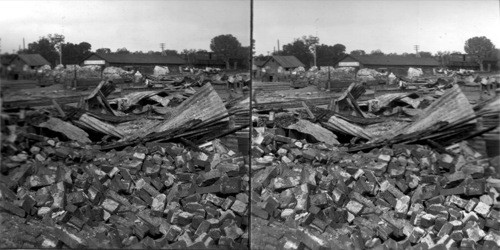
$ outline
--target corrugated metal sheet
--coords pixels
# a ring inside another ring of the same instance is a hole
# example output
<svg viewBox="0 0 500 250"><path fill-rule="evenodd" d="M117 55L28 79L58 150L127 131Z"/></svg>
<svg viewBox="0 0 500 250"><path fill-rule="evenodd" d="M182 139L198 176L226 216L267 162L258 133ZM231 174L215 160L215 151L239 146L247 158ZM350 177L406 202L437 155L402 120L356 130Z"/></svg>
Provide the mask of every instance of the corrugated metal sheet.
<svg viewBox="0 0 500 250"><path fill-rule="evenodd" d="M172 55L155 55L133 54L92 54L89 58L94 55L101 58L109 63L126 64L132 64L130 65L139 64L151 64L162 65L166 64L181 65L186 63L184 59L178 56Z"/></svg>
<svg viewBox="0 0 500 250"><path fill-rule="evenodd" d="M446 91L442 97L435 101L423 111L421 116L417 117L414 122L398 130L395 134L409 134L418 131L423 131L436 124L439 122L447 122L451 124L462 121L475 116L474 111L467 98L462 92L459 86L455 85L450 89ZM474 120L470 122L476 122Z"/></svg>
<svg viewBox="0 0 500 250"><path fill-rule="evenodd" d="M86 114L83 114L78 120L72 121L76 124L81 127L86 128L93 130L98 131L104 134L115 136L121 139L124 135L124 131L123 131L115 126L105 122L101 121L100 120Z"/></svg>
<svg viewBox="0 0 500 250"><path fill-rule="evenodd" d="M211 84L208 83L201 88L192 96L183 102L172 111L171 118L158 125L154 124L151 125L147 124L132 135L125 138L126 140L130 140L145 136L152 133L158 133L169 130L179 128L191 121L196 119L203 122L213 118L223 116L228 114L227 110L222 100L213 88Z"/></svg>
<svg viewBox="0 0 500 250"><path fill-rule="evenodd" d="M29 66L37 66L50 65L50 63L43 57L39 54L19 54L18 57Z"/></svg>
<svg viewBox="0 0 500 250"><path fill-rule="evenodd" d="M389 105L392 102L399 99L404 98L412 94L413 93L389 93L377 97L374 99L378 100L378 105L381 107L385 107Z"/></svg>
<svg viewBox="0 0 500 250"><path fill-rule="evenodd" d="M315 138L318 141L324 142L333 145L339 145L339 143L335 134L319 125L303 119L299 119L297 122L287 127L289 129L293 129L305 134L308 134Z"/></svg>
<svg viewBox="0 0 500 250"><path fill-rule="evenodd" d="M284 68L289 68L304 67L305 65L298 59L294 56L273 56L267 60L263 65L264 66L272 59L274 59L278 64Z"/></svg>
<svg viewBox="0 0 500 250"><path fill-rule="evenodd" d="M350 123L342 119L335 116L331 116L328 121L328 122L321 124L328 128L334 130L347 134L361 138L368 139L368 140L372 138L372 135L368 134L362 127L355 124Z"/></svg>
<svg viewBox="0 0 500 250"><path fill-rule="evenodd" d="M427 66L436 67L440 66L439 62L435 59L430 57L421 57L399 56L390 56L374 55L356 56L348 55L345 57L350 57L361 63L365 65L384 66ZM340 61L342 61L346 58L345 58Z"/></svg>

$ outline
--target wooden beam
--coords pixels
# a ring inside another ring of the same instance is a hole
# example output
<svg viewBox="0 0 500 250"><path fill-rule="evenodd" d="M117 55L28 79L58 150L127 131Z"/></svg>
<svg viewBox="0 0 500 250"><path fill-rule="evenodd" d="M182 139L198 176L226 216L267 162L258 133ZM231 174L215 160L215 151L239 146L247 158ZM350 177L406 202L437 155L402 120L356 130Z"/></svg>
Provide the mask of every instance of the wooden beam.
<svg viewBox="0 0 500 250"><path fill-rule="evenodd" d="M53 105L63 119L64 117L65 119L66 115L65 113L55 99L52 99L52 101Z"/></svg>
<svg viewBox="0 0 500 250"><path fill-rule="evenodd" d="M99 98L98 98L101 103L103 104L107 111L114 115L116 115L114 111L111 107L109 103L108 103L106 98L100 90L99 89L98 93L97 93Z"/></svg>
<svg viewBox="0 0 500 250"><path fill-rule="evenodd" d="M310 119L313 120L315 120L315 116L314 115L307 105L303 100L301 103L304 108L308 114Z"/></svg>
<svg viewBox="0 0 500 250"><path fill-rule="evenodd" d="M357 103L357 102L354 98L350 92L348 93L347 94L348 99L347 99L349 103L353 108L355 111L359 116L364 118L364 116L360 108Z"/></svg>

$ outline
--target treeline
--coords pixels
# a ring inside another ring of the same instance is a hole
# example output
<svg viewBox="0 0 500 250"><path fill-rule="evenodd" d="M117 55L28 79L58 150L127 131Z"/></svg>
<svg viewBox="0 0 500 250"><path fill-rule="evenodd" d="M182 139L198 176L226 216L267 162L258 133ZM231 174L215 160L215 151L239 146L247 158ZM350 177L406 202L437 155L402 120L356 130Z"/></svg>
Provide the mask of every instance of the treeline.
<svg viewBox="0 0 500 250"><path fill-rule="evenodd" d="M166 49L162 51L155 51L151 50L146 52L140 51L130 51L125 47L116 49L114 52L109 48L99 48L94 51L97 53L136 54L172 55L176 55L186 59L187 63L192 63L195 58L206 57L210 53L210 59L215 60L215 59L223 61L228 68L231 62L239 62L240 67L247 67L249 64L250 50L250 46L242 46L238 39L230 34L226 34L217 36L211 39L210 44L211 51L200 49L185 49L181 51ZM79 64L93 52L91 43L86 42L82 42L75 44L69 42L65 42L65 36L57 34L49 34L41 38L37 41L29 43L27 48L19 50L17 54L40 54L54 66L61 63L65 65L70 64Z"/></svg>
<svg viewBox="0 0 500 250"><path fill-rule="evenodd" d="M322 66L328 66L333 65L347 54L345 45L341 44L328 45L320 43L319 37L309 35L294 39L293 42L283 45L283 48L276 51L271 52L267 55L260 54L254 57L255 60L264 61L273 55L292 55L296 57L307 66L311 66L315 65ZM491 57L495 57L497 52L492 42L487 38L483 36L481 37L474 37L465 41L464 50L468 55L471 55L474 60L482 66L482 61L486 58ZM460 55L464 53L457 51L439 51L433 54L426 51L418 51L418 57L431 57L435 58L440 62L445 62L449 61L452 55ZM416 57L417 53L385 53L380 50L373 50L369 52L359 49L349 51L349 54L354 56L371 55L405 56L412 57Z"/></svg>

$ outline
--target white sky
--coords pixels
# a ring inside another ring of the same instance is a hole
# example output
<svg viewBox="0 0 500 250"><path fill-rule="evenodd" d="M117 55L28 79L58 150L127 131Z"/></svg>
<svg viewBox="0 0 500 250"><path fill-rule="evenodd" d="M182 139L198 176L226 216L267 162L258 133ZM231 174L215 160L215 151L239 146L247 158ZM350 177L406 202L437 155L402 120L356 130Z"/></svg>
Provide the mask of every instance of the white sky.
<svg viewBox="0 0 500 250"><path fill-rule="evenodd" d="M256 55L272 52L279 38L281 47L304 35L317 35L320 39L320 43L331 45L338 43L345 45L347 53L358 48L368 52L379 49L386 53L414 53L414 45L420 45L420 51L429 51L433 53L446 50L463 52L465 41L473 36L485 36L491 40L496 47L500 47L500 5L498 0L477 0L473 1L457 0L439 0L435 1L427 0L398 0L383 1L379 0L367 1L358 0L300 1L254 0L254 34Z"/></svg>
<svg viewBox="0 0 500 250"><path fill-rule="evenodd" d="M24 37L27 45L31 42L38 41L40 37L53 33L64 34L66 42L79 43L84 41L90 43L93 51L99 48L109 48L113 51L119 48L125 47L130 51L160 51L160 43L165 43L165 49L174 49L180 52L184 49L201 49L210 50L209 46L212 38L222 34L231 34L237 38L243 46L250 46L250 2L246 0L210 0L198 1L190 0L178 1L168 0L146 1L91 1L87 0L57 1L50 0L28 1L12 1L0 0L0 26L1 52L12 52L22 46Z"/></svg>

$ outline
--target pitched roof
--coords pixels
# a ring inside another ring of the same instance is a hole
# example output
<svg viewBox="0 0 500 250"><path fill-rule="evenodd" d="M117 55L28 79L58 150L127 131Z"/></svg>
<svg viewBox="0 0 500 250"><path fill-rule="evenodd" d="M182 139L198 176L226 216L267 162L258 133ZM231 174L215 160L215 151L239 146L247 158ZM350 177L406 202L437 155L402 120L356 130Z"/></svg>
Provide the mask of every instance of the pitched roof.
<svg viewBox="0 0 500 250"><path fill-rule="evenodd" d="M29 66L37 66L50 65L50 63L43 57L39 54L19 54L18 57Z"/></svg>
<svg viewBox="0 0 500 250"><path fill-rule="evenodd" d="M11 60L12 62L13 57L7 56L1 56L0 59L2 65L6 65L10 64Z"/></svg>
<svg viewBox="0 0 500 250"><path fill-rule="evenodd" d="M268 60L274 59L278 64L284 68L288 68L303 67L305 66L301 61L294 56L273 56L267 60L263 65L268 64L266 63L270 61Z"/></svg>
<svg viewBox="0 0 500 250"><path fill-rule="evenodd" d="M400 56L374 55L354 56L352 55L345 55L350 57L358 61L363 64L370 65L377 65L400 66L440 66L439 62L434 58L430 57L422 57Z"/></svg>
<svg viewBox="0 0 500 250"><path fill-rule="evenodd" d="M184 59L178 56L174 55L159 55L137 54L99 54L95 53L90 56L95 55L110 63L136 64L184 64L186 63Z"/></svg>
<svg viewBox="0 0 500 250"><path fill-rule="evenodd" d="M254 58L253 63L254 65L258 67L261 67L265 64L266 60L255 60Z"/></svg>

